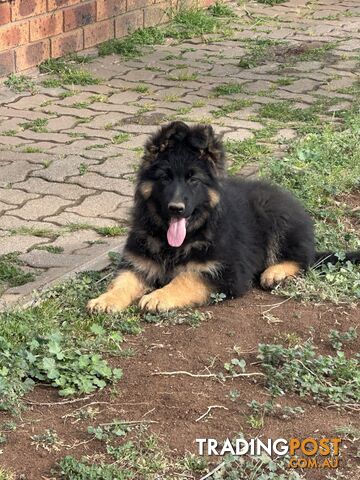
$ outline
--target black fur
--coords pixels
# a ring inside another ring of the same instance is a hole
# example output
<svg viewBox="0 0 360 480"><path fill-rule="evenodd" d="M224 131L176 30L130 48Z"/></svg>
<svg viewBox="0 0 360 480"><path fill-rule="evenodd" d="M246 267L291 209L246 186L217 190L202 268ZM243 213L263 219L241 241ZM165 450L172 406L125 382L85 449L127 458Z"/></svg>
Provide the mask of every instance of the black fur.
<svg viewBox="0 0 360 480"><path fill-rule="evenodd" d="M174 122L164 127L147 142L143 161L138 174L132 225L124 252L123 266L138 271L152 288L157 288L169 282L179 270L190 263L216 265L216 268L205 269L200 273L208 279L214 289L235 297L244 293L268 266L287 260L297 262L302 269L307 269L317 260L326 257L326 253L316 254L312 221L300 203L289 193L269 183L261 181L248 181L225 177L225 155L221 141L210 126L200 126L190 127L181 122ZM167 205L174 200L185 203L185 211L180 215L189 219L185 241L179 248L171 247L167 240L167 231L171 216ZM360 254L355 252L351 258L359 262Z"/></svg>

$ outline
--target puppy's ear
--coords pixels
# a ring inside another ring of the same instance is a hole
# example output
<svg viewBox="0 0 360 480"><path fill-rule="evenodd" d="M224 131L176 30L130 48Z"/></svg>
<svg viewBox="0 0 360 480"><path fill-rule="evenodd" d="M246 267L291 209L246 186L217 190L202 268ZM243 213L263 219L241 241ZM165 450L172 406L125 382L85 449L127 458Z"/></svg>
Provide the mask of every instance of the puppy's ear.
<svg viewBox="0 0 360 480"><path fill-rule="evenodd" d="M163 151L171 145L171 143L180 141L184 140L189 133L190 129L184 122L178 121L174 121L164 126L147 141L145 145L144 162L146 163L150 163L154 161L159 153Z"/></svg>
<svg viewBox="0 0 360 480"><path fill-rule="evenodd" d="M225 153L222 141L220 135L216 135L211 125L196 125L191 129L191 133L189 137L189 142L192 146L200 151L203 158L205 157L211 164L213 168L218 175L223 175L225 172Z"/></svg>

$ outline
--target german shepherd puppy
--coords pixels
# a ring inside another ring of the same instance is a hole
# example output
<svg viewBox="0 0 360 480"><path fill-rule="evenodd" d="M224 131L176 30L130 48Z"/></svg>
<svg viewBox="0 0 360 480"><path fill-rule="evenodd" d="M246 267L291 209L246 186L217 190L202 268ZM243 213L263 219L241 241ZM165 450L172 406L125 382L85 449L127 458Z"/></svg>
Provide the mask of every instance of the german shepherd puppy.
<svg viewBox="0 0 360 480"><path fill-rule="evenodd" d="M263 288L269 288L309 267L317 260L326 257L327 253L316 253L312 221L300 203L289 193L271 184L261 181L247 181L225 177L225 152L220 138L215 135L212 127L206 125L189 126L179 120L163 127L146 142L144 156L138 174L131 228L124 251L120 273L111 284L107 292L88 302L88 309L112 312L124 309L134 302L138 302L142 309L150 311L163 311L207 303L212 292L222 292L231 297L237 297L245 293L258 280ZM360 262L360 252L348 253L346 259ZM335 255L331 255L326 261L336 261Z"/></svg>

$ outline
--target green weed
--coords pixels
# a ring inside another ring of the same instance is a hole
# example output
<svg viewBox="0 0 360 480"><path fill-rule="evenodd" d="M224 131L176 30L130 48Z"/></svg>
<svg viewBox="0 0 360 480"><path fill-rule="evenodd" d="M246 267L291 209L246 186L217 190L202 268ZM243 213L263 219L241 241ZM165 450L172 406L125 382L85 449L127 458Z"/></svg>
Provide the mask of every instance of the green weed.
<svg viewBox="0 0 360 480"><path fill-rule="evenodd" d="M23 271L22 266L24 265L18 257L21 253L15 252L4 255L0 255L0 292L7 288L24 285L24 284L32 281L36 278L33 273Z"/></svg>
<svg viewBox="0 0 360 480"><path fill-rule="evenodd" d="M102 56L116 53L126 58L130 58L141 55L141 47L148 45L154 45L163 44L165 40L164 32L159 27L148 27L150 28L139 29L122 39L118 39L110 40L100 45L98 49L100 55Z"/></svg>
<svg viewBox="0 0 360 480"><path fill-rule="evenodd" d="M64 85L81 85L83 86L97 84L101 81L93 76L88 72L80 69L67 57L54 59L48 59L39 65L39 69L41 73L46 73L58 76L57 77L48 79L43 82L43 85L47 87L56 87Z"/></svg>
<svg viewBox="0 0 360 480"><path fill-rule="evenodd" d="M252 105L252 101L245 99L238 99L240 100L235 100L226 105L215 110L211 111L212 115L216 118L219 118L227 115L234 112L241 110L241 109Z"/></svg>
<svg viewBox="0 0 360 480"><path fill-rule="evenodd" d="M243 166L251 162L258 162L270 154L270 150L268 146L260 143L255 138L251 138L240 141L225 141L225 147L229 161L230 159L231 165L229 168L229 173L234 174L238 172Z"/></svg>
<svg viewBox="0 0 360 480"><path fill-rule="evenodd" d="M43 150L41 148L29 146L22 149L23 154L24 153L41 153Z"/></svg>
<svg viewBox="0 0 360 480"><path fill-rule="evenodd" d="M310 108L305 109L294 107L292 103L288 101L282 101L262 105L258 113L259 117L264 118L268 118L279 121L286 122L301 121L306 122L310 121L314 119L314 111Z"/></svg>
<svg viewBox="0 0 360 480"><path fill-rule="evenodd" d="M231 95L244 92L243 91L243 85L238 83L225 83L214 87L213 91L215 95L215 96L230 95Z"/></svg>
<svg viewBox="0 0 360 480"><path fill-rule="evenodd" d="M112 140L112 143L116 144L120 144L126 142L128 139L129 141L130 135L127 133L123 132L114 136Z"/></svg>
<svg viewBox="0 0 360 480"><path fill-rule="evenodd" d="M38 118L27 122L21 123L20 122L20 126L24 129L28 129L35 132L40 133L44 133L48 132L46 127L48 122L48 120L44 118Z"/></svg>
<svg viewBox="0 0 360 480"><path fill-rule="evenodd" d="M268 51L270 47L278 45L282 43L278 41L269 39L247 39L242 42L246 48L247 52L245 56L241 58L239 62L239 66L243 68L248 69L255 67L262 63L266 60L268 55Z"/></svg>
<svg viewBox="0 0 360 480"><path fill-rule="evenodd" d="M341 350L343 343L347 342L351 342L357 338L357 331L355 328L351 327L349 330L344 332L340 332L336 330L330 330L329 337L330 342L332 346L335 350Z"/></svg>
<svg viewBox="0 0 360 480"><path fill-rule="evenodd" d="M108 237L118 236L122 236L126 235L127 231L128 230L124 227L118 226L111 226L107 227L96 227L95 230L97 233L103 236Z"/></svg>
<svg viewBox="0 0 360 480"><path fill-rule="evenodd" d="M64 248L57 246L50 245L47 245L43 246L37 246L33 248L37 250L42 250L55 254L59 254L64 252Z"/></svg>
<svg viewBox="0 0 360 480"><path fill-rule="evenodd" d="M25 91L29 91L32 93L34 93L36 89L36 85L34 81L29 77L25 75L10 74L7 78L7 80L5 80L4 85L18 93L24 92Z"/></svg>
<svg viewBox="0 0 360 480"><path fill-rule="evenodd" d="M344 352L337 351L335 356L325 355L317 355L313 344L310 340L295 347L286 348L281 345L271 344L260 344L258 357L266 377L266 384L271 393L276 396L283 395L287 392L296 392L301 396L310 396L320 403L334 404L338 405L360 401L360 371L359 358L346 358Z"/></svg>
<svg viewBox="0 0 360 480"><path fill-rule="evenodd" d="M101 313L89 315L84 308L88 299L99 294L104 286L99 274L87 273L46 292L38 303L27 309L10 310L0 313L0 400L0 410L18 410L21 405L21 397L39 381L57 387L61 395L72 395L82 393L89 393L119 379L122 372L118 369L112 369L102 357L102 352L117 354L121 352L122 332L131 333L139 333L139 316L131 312L112 316Z"/></svg>
<svg viewBox="0 0 360 480"><path fill-rule="evenodd" d="M201 9L193 8L188 9L180 9L173 17L170 25L166 28L165 32L166 36L180 40L182 40L203 35L217 32L221 24L217 18Z"/></svg>
<svg viewBox="0 0 360 480"><path fill-rule="evenodd" d="M236 15L233 9L228 5L220 1L216 1L214 4L209 7L209 11L212 16L217 17L235 17Z"/></svg>

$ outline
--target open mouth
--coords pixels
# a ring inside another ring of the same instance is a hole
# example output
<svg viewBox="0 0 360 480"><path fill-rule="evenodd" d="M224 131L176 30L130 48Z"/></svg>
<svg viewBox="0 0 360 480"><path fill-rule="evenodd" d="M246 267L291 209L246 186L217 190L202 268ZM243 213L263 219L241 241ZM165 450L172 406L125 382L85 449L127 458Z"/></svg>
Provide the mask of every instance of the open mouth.
<svg viewBox="0 0 360 480"><path fill-rule="evenodd" d="M175 247L180 247L183 243L185 239L186 235L186 230L188 222L190 217L184 218L172 217L167 231L167 239L170 246Z"/></svg>

